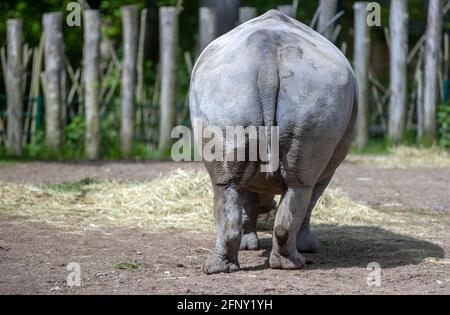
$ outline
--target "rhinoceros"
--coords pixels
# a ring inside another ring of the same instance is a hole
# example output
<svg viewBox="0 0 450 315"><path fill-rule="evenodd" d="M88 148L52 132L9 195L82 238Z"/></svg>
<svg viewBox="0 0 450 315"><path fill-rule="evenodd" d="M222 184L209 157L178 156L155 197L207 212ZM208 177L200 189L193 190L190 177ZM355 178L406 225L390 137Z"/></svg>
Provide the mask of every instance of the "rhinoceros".
<svg viewBox="0 0 450 315"><path fill-rule="evenodd" d="M216 231L216 248L203 265L203 270L206 274L239 271L238 249L257 249L259 245L256 229L257 214L272 209L274 195L280 194L281 198L275 218L269 264L271 268L291 270L302 268L306 262L301 252L316 252L319 243L310 230L311 212L332 178L336 169L347 155L357 114L357 86L354 72L346 57L329 41L307 26L275 10L270 11L239 26L210 43L200 55L193 70L190 85L189 102L191 121L202 119L202 127L215 126L224 131L227 126L276 126L278 130L278 165L274 172L261 172L261 160L211 160L204 163L212 181L214 196L214 212Z"/></svg>

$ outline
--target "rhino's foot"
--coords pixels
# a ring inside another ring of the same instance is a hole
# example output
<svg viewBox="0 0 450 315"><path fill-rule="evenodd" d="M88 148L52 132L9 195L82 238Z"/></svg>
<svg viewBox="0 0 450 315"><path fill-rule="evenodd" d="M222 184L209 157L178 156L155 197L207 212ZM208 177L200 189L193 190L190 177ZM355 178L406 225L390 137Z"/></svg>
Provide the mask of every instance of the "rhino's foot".
<svg viewBox="0 0 450 315"><path fill-rule="evenodd" d="M300 231L297 235L296 242L297 249L299 252L306 253L315 253L317 252L319 247L319 243L314 235L310 232L304 232Z"/></svg>
<svg viewBox="0 0 450 315"><path fill-rule="evenodd" d="M296 252L292 254L289 256L282 256L281 254L272 252L270 255L269 264L271 268L276 269L283 269L288 270L299 269L303 268L305 264L305 260L304 258L300 253Z"/></svg>
<svg viewBox="0 0 450 315"><path fill-rule="evenodd" d="M259 244L259 240L255 231L247 234L243 234L241 239L240 248L242 250L257 250L260 248Z"/></svg>
<svg viewBox="0 0 450 315"><path fill-rule="evenodd" d="M216 254L213 254L207 259L202 268L203 271L207 274L223 273L227 273L231 272L238 271L240 267L237 259L231 260L226 259L223 257Z"/></svg>

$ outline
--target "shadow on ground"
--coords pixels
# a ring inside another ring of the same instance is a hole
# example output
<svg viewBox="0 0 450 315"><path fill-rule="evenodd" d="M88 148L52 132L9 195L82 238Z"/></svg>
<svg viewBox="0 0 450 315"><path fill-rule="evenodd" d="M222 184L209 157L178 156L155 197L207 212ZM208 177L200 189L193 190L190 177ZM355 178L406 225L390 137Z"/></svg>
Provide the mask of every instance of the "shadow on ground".
<svg viewBox="0 0 450 315"><path fill-rule="evenodd" d="M327 269L353 267L360 267L364 268L371 262L378 262L382 268L387 268L418 264L428 257L435 258L443 258L445 254L444 249L433 243L394 233L378 227L362 226L339 226L327 224L321 224L312 226L313 231L317 237L320 243L319 253L313 254L305 254L307 261L306 269ZM264 251L261 256L269 257L272 239L270 238L265 238L260 240ZM267 262L263 265L250 268L254 270L259 270L267 268Z"/></svg>

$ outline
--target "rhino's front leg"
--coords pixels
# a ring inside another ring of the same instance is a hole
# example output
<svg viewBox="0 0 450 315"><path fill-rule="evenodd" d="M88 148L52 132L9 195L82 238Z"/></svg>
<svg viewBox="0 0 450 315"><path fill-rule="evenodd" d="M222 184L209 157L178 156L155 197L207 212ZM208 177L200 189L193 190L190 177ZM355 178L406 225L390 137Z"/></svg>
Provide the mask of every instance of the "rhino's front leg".
<svg viewBox="0 0 450 315"><path fill-rule="evenodd" d="M273 242L272 253L271 251L269 262L271 268L280 269L298 269L303 267L305 263L305 259L298 251L296 245L296 237L300 227L305 217L311 197L312 192L312 188L304 187L306 188L288 188L283 197L277 212L274 225Z"/></svg>
<svg viewBox="0 0 450 315"><path fill-rule="evenodd" d="M331 180L331 176L330 178L325 180L320 183L316 184L313 190L311 200L305 218L301 227L297 235L297 248L299 252L308 253L314 253L318 251L319 244L316 238L310 229L310 223L312 211L314 208L318 200L321 196Z"/></svg>
<svg viewBox="0 0 450 315"><path fill-rule="evenodd" d="M243 200L242 227L242 237L240 245L240 249L245 250L255 250L259 249L259 240L257 234L256 228L259 211L259 195L256 193L247 191L244 193Z"/></svg>
<svg viewBox="0 0 450 315"><path fill-rule="evenodd" d="M273 194L257 193L248 191L244 194L243 207L243 232L241 242L240 249L245 250L256 250L260 248L259 239L257 235L257 219L259 214L267 213L276 208L276 204Z"/></svg>
<svg viewBox="0 0 450 315"><path fill-rule="evenodd" d="M203 271L208 274L237 271L239 269L238 252L241 240L242 202L242 192L238 192L237 188L233 186L214 186L214 212L216 227L216 246L215 251L207 260L203 266Z"/></svg>

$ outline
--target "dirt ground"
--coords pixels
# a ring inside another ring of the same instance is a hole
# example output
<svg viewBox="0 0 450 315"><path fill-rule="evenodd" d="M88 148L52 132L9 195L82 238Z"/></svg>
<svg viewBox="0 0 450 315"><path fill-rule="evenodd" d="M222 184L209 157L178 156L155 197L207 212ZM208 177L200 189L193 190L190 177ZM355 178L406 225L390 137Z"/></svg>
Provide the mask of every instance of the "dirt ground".
<svg viewBox="0 0 450 315"><path fill-rule="evenodd" d="M332 185L338 186L354 200L368 205L384 213L395 212L407 212L418 216L423 213L425 219L413 221L425 225L430 215L440 222L435 233L418 238L389 231L380 226L349 226L322 224L313 227L321 244L319 253L306 255L307 265L303 270L291 271L270 270L267 265L271 241L269 232L260 233L263 249L253 252L240 252L241 271L232 274L204 275L200 268L214 242L214 234L197 231L176 229L154 232L125 228L120 228L82 233L64 230L42 224L26 222L22 217L0 216L0 294L259 294L450 294L450 241L448 237L450 229L450 197L449 188L450 168L378 169L365 165L346 162L339 169ZM178 167L203 168L201 164L179 164L166 162L127 163L115 162L81 163L34 162L0 165L0 182L29 183L37 185L77 181L83 179L149 180ZM81 268L81 287L71 287L65 282L69 272L65 267L71 262L78 262ZM367 267L370 262L377 262L381 268L381 286L369 286L366 281L371 272ZM113 267L122 262L134 262L139 268L132 270L120 270ZM369 238L372 234L379 238Z"/></svg>

